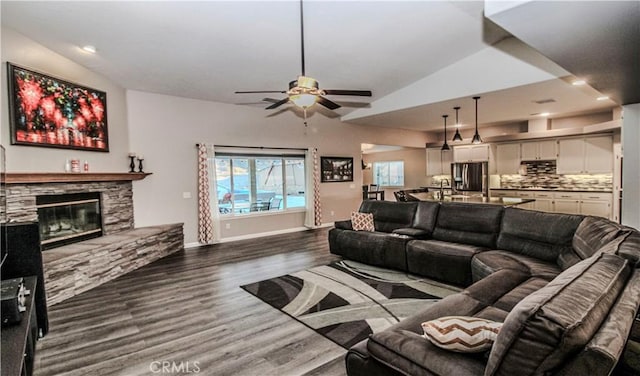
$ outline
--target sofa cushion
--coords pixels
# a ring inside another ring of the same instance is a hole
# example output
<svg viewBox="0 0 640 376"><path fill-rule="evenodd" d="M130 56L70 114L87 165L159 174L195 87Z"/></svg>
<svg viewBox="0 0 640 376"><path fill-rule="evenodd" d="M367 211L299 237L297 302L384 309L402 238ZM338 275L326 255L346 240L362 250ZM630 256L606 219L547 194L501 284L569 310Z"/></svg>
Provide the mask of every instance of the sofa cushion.
<svg viewBox="0 0 640 376"><path fill-rule="evenodd" d="M434 239L443 241L473 245L486 248L495 249L497 235L499 231L503 211L503 207L494 205L471 204L459 203L448 203L442 203L438 212L436 225L433 234Z"/></svg>
<svg viewBox="0 0 640 376"><path fill-rule="evenodd" d="M506 375L523 374L523 370L530 370L528 374L551 374L587 345L604 320L620 294L624 289L631 270L628 261L616 255L600 253L575 265L563 272L546 286L528 296L515 306L506 319L491 352L486 370L485 375Z"/></svg>
<svg viewBox="0 0 640 376"><path fill-rule="evenodd" d="M481 354L460 354L442 349L432 344L423 337L422 322L449 315L453 312L460 315L471 316L485 306L467 294L461 293L447 296L439 302L381 332L372 334L367 342L367 349L370 355L378 361L406 375L482 375L487 359Z"/></svg>
<svg viewBox="0 0 640 376"><path fill-rule="evenodd" d="M408 243L406 254L407 254L407 263L409 272L454 284L464 286L468 286L471 282L471 259L475 254L486 250L486 248L465 244L454 243L436 240L413 240Z"/></svg>
<svg viewBox="0 0 640 376"><path fill-rule="evenodd" d="M615 223L600 217L587 216L579 225L572 240L572 246L582 260L591 256L606 244L616 238L623 230L621 226Z"/></svg>
<svg viewBox="0 0 640 376"><path fill-rule="evenodd" d="M414 217L418 202L397 202L374 200L363 200L358 212L373 214L376 231L391 233L395 229L412 227Z"/></svg>
<svg viewBox="0 0 640 376"><path fill-rule="evenodd" d="M334 227L338 229L353 230L352 224L350 220L344 220L340 221L335 221L334 223Z"/></svg>
<svg viewBox="0 0 640 376"><path fill-rule="evenodd" d="M525 272L513 269L501 269L468 287L464 292L485 306L479 311L474 313L473 316L487 319L495 321L504 321L511 310L525 297L547 285L549 281L539 278L531 277Z"/></svg>
<svg viewBox="0 0 640 376"><path fill-rule="evenodd" d="M482 375L486 365L486 356L482 354L460 354L442 349L425 340L421 335L423 331L421 324L426 321L433 320L444 316L457 315L480 317L495 321L500 321L506 317L508 313L497 309L492 309L491 305L511 290L527 282L528 277L517 271L504 269L476 283L460 293L447 296L440 301L396 324L384 331L372 334L367 344L367 350L372 357L391 368L407 375Z"/></svg>
<svg viewBox="0 0 640 376"><path fill-rule="evenodd" d="M640 232L634 230L630 228L624 228L628 233L620 236L619 239L622 241L615 248L615 253L629 260L636 268L640 267ZM605 248L616 246L615 242L610 242Z"/></svg>
<svg viewBox="0 0 640 376"><path fill-rule="evenodd" d="M549 213L513 208L505 209L497 245L497 249L510 251L555 263L559 255L565 248L571 250L571 243L576 230L584 216L567 214Z"/></svg>
<svg viewBox="0 0 640 376"><path fill-rule="evenodd" d="M407 270L406 253L406 245L412 238L406 236L377 232L356 231L337 229L331 229L329 233L330 249L332 253L340 255L348 259L361 262L368 264L406 271Z"/></svg>
<svg viewBox="0 0 640 376"><path fill-rule="evenodd" d="M556 277L562 270L554 263L527 256L512 252L497 250L493 250L476 254L471 263L472 276L474 282L479 280L501 269L507 268L521 271L530 276L544 279L549 281Z"/></svg>
<svg viewBox="0 0 640 376"><path fill-rule="evenodd" d="M354 231L375 231L373 214L369 213L351 212L351 219L352 227Z"/></svg>
<svg viewBox="0 0 640 376"><path fill-rule="evenodd" d="M495 340L503 323L475 317L465 316L446 316L422 323L425 338L438 347L448 350L465 353L473 353L482 352L490 348Z"/></svg>
<svg viewBox="0 0 640 376"><path fill-rule="evenodd" d="M477 376L482 375L487 361L482 354L469 354L452 352L435 346L421 335L410 331L399 330L395 331L386 330L371 336L367 344L367 348L371 355L377 360L393 369L399 370L402 374L416 376L436 375Z"/></svg>
<svg viewBox="0 0 640 376"><path fill-rule="evenodd" d="M640 299L640 271L634 269L626 287L598 330L589 342L575 357L556 373L561 376L586 375L611 375L625 347L629 333L634 322Z"/></svg>
<svg viewBox="0 0 640 376"><path fill-rule="evenodd" d="M440 208L440 203L436 202L422 201L418 203L412 227L423 230L428 233L428 237L433 233L435 226L438 212Z"/></svg>

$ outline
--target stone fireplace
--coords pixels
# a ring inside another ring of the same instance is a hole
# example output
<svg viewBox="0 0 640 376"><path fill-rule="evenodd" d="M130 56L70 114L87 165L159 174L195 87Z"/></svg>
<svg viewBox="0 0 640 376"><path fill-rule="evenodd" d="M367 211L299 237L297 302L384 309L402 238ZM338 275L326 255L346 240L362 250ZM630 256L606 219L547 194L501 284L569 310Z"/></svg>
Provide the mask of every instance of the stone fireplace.
<svg viewBox="0 0 640 376"><path fill-rule="evenodd" d="M6 207L1 207L0 212L5 212L8 222L39 222L41 242L46 251L42 254L47 305L55 304L184 248L183 223L167 224L134 228L132 181L142 179L151 174L145 173L7 173L5 179Z"/></svg>
<svg viewBox="0 0 640 376"><path fill-rule="evenodd" d="M36 196L36 205L39 221L40 237L42 249L46 250L77 242L102 236L101 199L99 192L91 192L87 193L80 193Z"/></svg>
<svg viewBox="0 0 640 376"><path fill-rule="evenodd" d="M101 199L101 218L103 235L114 234L123 231L134 229L132 180L102 181L56 181L32 183L23 180L16 182L9 182L6 187L7 203L6 213L9 222L34 222L39 220L37 197L93 193L97 193ZM91 179L93 174L63 174L67 175L79 175L76 179Z"/></svg>

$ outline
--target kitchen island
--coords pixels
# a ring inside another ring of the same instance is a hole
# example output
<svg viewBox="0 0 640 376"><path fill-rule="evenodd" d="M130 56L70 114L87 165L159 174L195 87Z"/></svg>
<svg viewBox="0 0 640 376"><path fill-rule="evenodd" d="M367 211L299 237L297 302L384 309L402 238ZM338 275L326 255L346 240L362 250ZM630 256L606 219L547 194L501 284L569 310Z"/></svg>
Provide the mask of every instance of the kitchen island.
<svg viewBox="0 0 640 376"><path fill-rule="evenodd" d="M414 193L409 193L409 195L421 201L438 201L453 202L472 203L489 204L505 206L515 206L536 201L533 199L528 198L494 197L483 197L475 196L457 195L445 196L441 199L437 197L437 192L418 192Z"/></svg>

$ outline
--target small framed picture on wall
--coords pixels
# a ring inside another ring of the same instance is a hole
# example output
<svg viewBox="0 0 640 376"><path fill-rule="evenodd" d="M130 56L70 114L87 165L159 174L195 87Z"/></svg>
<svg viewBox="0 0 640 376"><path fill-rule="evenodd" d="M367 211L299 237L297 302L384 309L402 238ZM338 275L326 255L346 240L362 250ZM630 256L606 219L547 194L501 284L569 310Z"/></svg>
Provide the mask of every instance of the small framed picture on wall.
<svg viewBox="0 0 640 376"><path fill-rule="evenodd" d="M353 181L353 157L321 157L321 182L346 182Z"/></svg>

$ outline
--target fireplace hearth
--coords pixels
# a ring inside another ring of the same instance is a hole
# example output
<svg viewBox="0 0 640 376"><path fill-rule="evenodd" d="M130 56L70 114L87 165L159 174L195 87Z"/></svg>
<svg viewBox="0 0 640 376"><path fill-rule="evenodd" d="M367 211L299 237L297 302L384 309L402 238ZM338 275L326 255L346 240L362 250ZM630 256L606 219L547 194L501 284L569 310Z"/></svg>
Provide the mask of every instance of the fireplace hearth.
<svg viewBox="0 0 640 376"><path fill-rule="evenodd" d="M81 241L102 236L101 196L97 191L89 193L77 193L54 195L44 195L36 197L36 204L42 249L46 250Z"/></svg>

